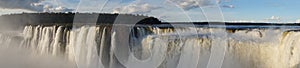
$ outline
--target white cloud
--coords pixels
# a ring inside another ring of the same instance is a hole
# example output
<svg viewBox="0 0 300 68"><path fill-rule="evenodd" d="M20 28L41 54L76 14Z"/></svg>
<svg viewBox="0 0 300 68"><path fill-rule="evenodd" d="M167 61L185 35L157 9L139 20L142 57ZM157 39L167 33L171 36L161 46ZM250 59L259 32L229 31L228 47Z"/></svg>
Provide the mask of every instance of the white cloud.
<svg viewBox="0 0 300 68"><path fill-rule="evenodd" d="M277 16L271 16L270 18L264 19L268 22L280 22L281 20L281 18Z"/></svg>
<svg viewBox="0 0 300 68"><path fill-rule="evenodd" d="M64 10L65 11L71 11L73 10L64 7L55 5L51 3L45 3L44 4L45 0L0 0L0 8L9 9L23 9L27 10L40 12L49 10L53 10L52 9L56 11L56 9L58 9L62 11ZM48 11L51 12L53 11Z"/></svg>
<svg viewBox="0 0 300 68"><path fill-rule="evenodd" d="M200 7L208 6L216 4L216 3L220 3L220 0L217 0L215 4L214 2L216 1L210 0L167 0L167 1L177 4L178 6L179 7L185 10L188 10Z"/></svg>
<svg viewBox="0 0 300 68"><path fill-rule="evenodd" d="M230 0L215 0L217 1L211 0L166 0L172 3L174 3L179 7L185 10L188 10L201 7L212 6L216 6L216 4L221 4L226 2L230 2ZM231 4L229 5L223 5L219 7L230 8L235 8L235 6Z"/></svg>
<svg viewBox="0 0 300 68"><path fill-rule="evenodd" d="M216 0L216 1L219 5L221 2L221 0Z"/></svg>
<svg viewBox="0 0 300 68"><path fill-rule="evenodd" d="M227 22L240 23L265 23L265 21L252 20L235 20L233 21L225 21Z"/></svg>
<svg viewBox="0 0 300 68"><path fill-rule="evenodd" d="M43 1L41 0L0 0L0 6L1 8L10 9L24 9L28 10L39 11L40 9L41 8L32 7L31 4L33 3L37 3Z"/></svg>
<svg viewBox="0 0 300 68"><path fill-rule="evenodd" d="M162 7L154 6L153 6L147 3L142 3L138 1L135 2L126 6L120 7L113 9L113 13L123 13L121 12L130 13L137 13L141 14L145 13L149 13L154 10L161 8Z"/></svg>
<svg viewBox="0 0 300 68"><path fill-rule="evenodd" d="M53 4L43 3L32 3L31 5L35 7L42 7L44 13L45 12L66 12L73 11L73 9L70 9L65 7L52 5Z"/></svg>
<svg viewBox="0 0 300 68"><path fill-rule="evenodd" d="M19 13L25 12L29 13L33 13L34 11L27 10L21 9L0 9L0 15L6 14L10 14Z"/></svg>
<svg viewBox="0 0 300 68"><path fill-rule="evenodd" d="M300 19L299 18L296 22L296 23L300 23Z"/></svg>
<svg viewBox="0 0 300 68"><path fill-rule="evenodd" d="M228 8L235 8L235 6L233 5L224 5L221 7Z"/></svg>

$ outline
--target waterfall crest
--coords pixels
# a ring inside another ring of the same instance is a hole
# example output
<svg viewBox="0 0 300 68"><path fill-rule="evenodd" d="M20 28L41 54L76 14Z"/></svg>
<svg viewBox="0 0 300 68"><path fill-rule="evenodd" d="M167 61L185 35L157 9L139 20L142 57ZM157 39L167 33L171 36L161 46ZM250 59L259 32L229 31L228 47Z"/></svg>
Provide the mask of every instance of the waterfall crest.
<svg viewBox="0 0 300 68"><path fill-rule="evenodd" d="M32 50L38 54L50 54L54 56L62 56L68 58L70 62L75 62L79 68L134 68L147 67L151 68L155 67L160 68L206 68L211 52L213 39L218 38L218 32L210 32L219 29L217 28L202 28L186 27L177 29L152 27L135 27L130 33L130 39L126 40L126 41L130 42L129 51L128 55L116 55L115 51L119 51L115 40L120 39L115 33L120 33L113 30L111 26L83 26L79 28L72 29L64 26L26 26L22 35L23 39L21 43L20 47L25 47ZM300 62L300 33L297 31L289 31L289 29L284 30L274 29L251 29L247 30L240 30L234 31L228 30L227 41L226 49L222 68L291 68L298 67ZM0 44L11 44L9 43L2 43L3 41L9 41L6 36L0 35ZM190 29L196 29L196 33L191 32Z"/></svg>

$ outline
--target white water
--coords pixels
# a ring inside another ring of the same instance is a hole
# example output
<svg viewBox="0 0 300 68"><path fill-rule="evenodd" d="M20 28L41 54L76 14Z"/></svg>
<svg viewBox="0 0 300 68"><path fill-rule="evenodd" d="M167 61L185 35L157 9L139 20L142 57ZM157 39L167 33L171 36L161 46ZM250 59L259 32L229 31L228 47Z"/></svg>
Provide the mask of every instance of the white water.
<svg viewBox="0 0 300 68"><path fill-rule="evenodd" d="M212 45L217 43L212 43L213 40L217 39L222 40L219 32L210 32L213 31L218 31L218 29L198 28L180 28L181 30L153 28L137 28L137 33L132 36L126 41L130 42L131 46L120 47L117 45L125 45L118 42L121 38L118 36L120 32L116 32L111 29L111 27L99 26L85 26L71 30L61 26L49 26L45 27L39 26L26 26L22 36L25 40L22 40L21 47L26 47L32 50L37 54L46 54L54 56L59 56L68 58L70 62L74 62L78 68L150 68L206 68L212 51ZM242 30L232 33L230 31L226 37L229 40L220 41L220 43L226 42L228 44L223 47L226 47L224 59L222 63L222 68L294 68L299 66L300 60L300 32L274 29L253 29L251 30ZM7 43L2 42L10 42L11 38L0 35L0 44L10 45ZM191 29L197 30L199 32L190 32Z"/></svg>
<svg viewBox="0 0 300 68"><path fill-rule="evenodd" d="M37 54L37 52L41 53L39 52L43 49L36 50L39 48L31 48L31 46L27 46L27 44L30 45L37 46L37 44L36 42L37 41L39 40L38 36L29 35L30 33L29 32L31 31L28 31L26 36L24 36L21 34L17 32L14 32L10 33L6 32L0 33L0 61L0 68L72 68L76 67L73 63L63 58L58 56L56 57L52 56L49 54ZM36 40L36 41L34 41L30 41L32 40ZM33 31L31 34L34 34ZM30 38L32 39L29 40L29 37ZM29 43L25 43L25 42L29 42ZM33 42L32 45L31 42L32 42ZM23 45L24 43L26 45ZM34 32L37 33L39 32ZM26 33L25 31L24 33ZM33 38L35 37L35 39ZM23 44L21 44L22 42Z"/></svg>

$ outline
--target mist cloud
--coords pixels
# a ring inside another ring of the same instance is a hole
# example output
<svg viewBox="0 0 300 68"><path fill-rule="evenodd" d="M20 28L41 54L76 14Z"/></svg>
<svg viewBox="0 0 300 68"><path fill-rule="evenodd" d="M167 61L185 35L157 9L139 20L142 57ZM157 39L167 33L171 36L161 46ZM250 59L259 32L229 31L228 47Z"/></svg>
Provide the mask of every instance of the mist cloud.
<svg viewBox="0 0 300 68"><path fill-rule="evenodd" d="M2 45L1 44L0 53L0 68L76 68L76 67L75 63L71 62L66 59L62 57L56 57L49 55L40 55L32 53L33 51L25 49L26 48L9 47L5 47ZM9 45L12 46L17 46L15 45Z"/></svg>

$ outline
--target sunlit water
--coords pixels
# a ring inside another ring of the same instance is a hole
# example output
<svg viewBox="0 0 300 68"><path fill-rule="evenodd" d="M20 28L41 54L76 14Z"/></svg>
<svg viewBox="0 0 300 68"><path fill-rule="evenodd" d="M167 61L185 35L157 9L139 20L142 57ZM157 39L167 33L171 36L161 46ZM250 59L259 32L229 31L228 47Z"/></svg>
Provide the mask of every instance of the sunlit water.
<svg viewBox="0 0 300 68"><path fill-rule="evenodd" d="M38 61L33 60L40 60L40 62L48 63L55 63L51 66L57 66L63 68L69 67L88 68L204 68L208 67L208 63L213 61L209 60L211 56L213 48L219 48L211 45L218 44L225 48L223 53L225 54L221 67L224 68L298 68L300 61L300 33L297 31L291 31L291 29L260 29L238 30L236 31L228 29L226 33L217 31L221 30L217 28L206 28L184 27L176 29L151 27L140 27L136 28L130 32L130 39L125 40L117 35L122 35L123 32L117 32L110 26L84 26L73 29L61 26L26 26L23 32L15 35L9 34L0 34L0 40L1 48L6 51L1 51L1 60L0 67L3 65L2 56L14 57L22 54L26 55L20 59L14 59L11 63L15 64L14 66L23 65L12 62L14 61L23 61L28 64L22 64L31 66L30 63L39 63ZM129 42L130 46L118 46L123 45L120 41ZM55 68L45 64L41 63L44 67ZM34 67L27 67L30 68L45 68L32 65ZM27 50L20 52L14 50L16 49ZM223 34L227 35L224 37L219 37ZM51 58L45 58L45 56ZM48 62L49 59L52 61ZM226 44L222 43L226 42ZM25 52L25 54L21 52Z"/></svg>

